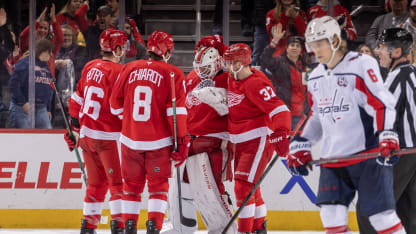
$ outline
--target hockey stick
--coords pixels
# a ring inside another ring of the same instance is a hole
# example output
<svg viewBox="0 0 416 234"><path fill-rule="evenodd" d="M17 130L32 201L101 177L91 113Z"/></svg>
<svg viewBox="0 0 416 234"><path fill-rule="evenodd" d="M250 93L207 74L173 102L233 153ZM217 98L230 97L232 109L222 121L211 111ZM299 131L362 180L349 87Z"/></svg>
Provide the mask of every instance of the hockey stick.
<svg viewBox="0 0 416 234"><path fill-rule="evenodd" d="M181 176L180 167L179 165L176 169L178 189L178 190L179 211L181 224L182 224L188 227L194 227L196 224L196 220L187 218L183 215L182 206L181 184ZM177 129L176 108L176 97L175 88L174 73L172 72L170 73L171 79L172 104L173 114L173 119L174 139L174 151L178 153L178 148Z"/></svg>
<svg viewBox="0 0 416 234"><path fill-rule="evenodd" d="M367 159L376 158L380 156L380 152L373 152L371 153L358 154L347 156L330 158L326 159L313 160L306 163L308 165L322 164L333 163L349 162L350 161L360 159ZM390 154L394 155L405 155L412 154L416 153L416 148L408 148L406 149L402 149L395 151L394 151Z"/></svg>
<svg viewBox="0 0 416 234"><path fill-rule="evenodd" d="M227 231L232 224L241 212L251 197L255 192L256 190L260 185L262 181L274 165L277 160L280 157L277 153L272 156L273 158L262 174L258 181L254 184L254 186L241 205L234 214L230 220L227 224L222 232L222 234L226 234ZM289 137L292 137L296 135L305 122L306 118L305 114L296 126L294 130Z"/></svg>
<svg viewBox="0 0 416 234"><path fill-rule="evenodd" d="M57 90L55 81L54 79L51 83L51 86L54 91L56 96L57 96L58 101L64 120L66 127L69 133L69 137L73 139L75 139L75 137L73 133L69 124L68 117L66 116L68 116L64 107L63 102L58 90ZM87 182L87 178L79 152L77 148L75 146L74 151L82 174L83 180L86 186L88 185Z"/></svg>

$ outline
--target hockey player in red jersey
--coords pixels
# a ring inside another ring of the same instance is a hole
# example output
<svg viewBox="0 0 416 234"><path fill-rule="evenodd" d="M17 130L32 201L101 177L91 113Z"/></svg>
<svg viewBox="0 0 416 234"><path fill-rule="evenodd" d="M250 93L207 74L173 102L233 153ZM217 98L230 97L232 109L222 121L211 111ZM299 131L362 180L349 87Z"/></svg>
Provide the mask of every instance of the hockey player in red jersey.
<svg viewBox="0 0 416 234"><path fill-rule="evenodd" d="M197 44L195 51L194 68L186 78L186 106L188 114L187 124L189 133L192 138L188 157L186 164L183 182L181 184L182 210L184 217L197 221L196 210L197 208L204 221L209 233L220 233L234 213L222 180L231 180L232 174L230 168L232 160L229 156L227 149L228 139L226 93L228 74L223 71L223 61L222 56L226 45L223 44L221 35L203 37ZM196 225L181 222L177 203L176 180L173 180L169 203L169 219L172 223L173 229L163 233L192 233L197 231L197 222L192 222ZM223 101L221 109L204 100L212 101L211 92L215 92L216 97L220 97ZM235 225L230 229L229 234L237 231Z"/></svg>
<svg viewBox="0 0 416 234"><path fill-rule="evenodd" d="M290 154L287 161L289 168L294 174L306 176L308 172L307 163L312 160L311 153L311 146L321 140L320 153L321 158L331 158L369 152L380 152L380 157L371 159L358 159L345 162L320 165L319 187L316 204L320 206L320 214L323 225L327 233L351 233L348 227L348 207L357 192L360 203L361 215L369 217L370 223L379 233L400 234L406 233L395 210L395 203L393 191L393 170L392 166L399 158L391 152L399 149L399 142L397 134L394 130L395 114L394 104L395 100L394 96L384 87L378 64L374 58L354 52L346 52L346 42L341 40L341 30L336 20L329 16L325 16L313 20L309 23L305 34L307 51L314 53L320 63L309 75L307 84L309 104L311 109L309 118L301 135L290 142Z"/></svg>
<svg viewBox="0 0 416 234"><path fill-rule="evenodd" d="M290 112L282 100L278 99L271 83L264 73L254 69L249 66L251 62L251 51L247 44L241 43L231 45L225 52L224 57L227 70L230 75L228 79L228 106L229 110L228 119L229 140L233 143L234 153L234 176L235 184L234 189L237 202L237 206L240 206L264 171L266 166L270 160L274 151L281 156L287 155L289 140L286 136L290 130L291 122L291 116ZM265 219L267 210L261 195L260 186L250 199L239 215L238 226L238 232L247 233L266 233Z"/></svg>
<svg viewBox="0 0 416 234"><path fill-rule="evenodd" d="M118 151L118 140L120 136L121 124L121 120L116 116L111 114L109 99L115 83L122 67L119 63L125 52L124 46L127 41L126 35L121 31L113 29L108 29L102 32L99 41L103 55L102 59L93 60L86 64L81 74L81 78L77 86L77 89L69 101L69 111L71 118L72 131L79 133L79 144L82 150L88 176L88 184L84 201L84 207L83 211L84 217L82 221L81 234L90 234L94 233L100 218L106 193L109 189L111 194L109 205L112 219L110 223L112 234L124 233L121 211L122 181L120 163ZM78 145L78 140L70 138L67 131L65 138L71 150Z"/></svg>
<svg viewBox="0 0 416 234"><path fill-rule="evenodd" d="M147 182L149 196L148 207L147 234L160 233L167 205L167 197L169 186L168 179L171 175L171 159L175 161L175 166L180 166L187 158L190 137L186 135L186 124L187 112L185 106L185 84L183 72L178 68L166 62L171 55L174 44L171 34L160 31L155 31L149 37L147 45L149 60L141 60L130 62L123 67L111 97L111 102L112 113L118 115L123 121L120 141L121 145L123 180L123 201L122 206L125 223L125 234L137 233L136 226L139 215L142 199L141 195ZM173 143L174 127L173 118L176 113L178 144L178 152L173 152ZM173 108L173 101L176 97L176 109ZM174 85L171 81L173 76Z"/></svg>

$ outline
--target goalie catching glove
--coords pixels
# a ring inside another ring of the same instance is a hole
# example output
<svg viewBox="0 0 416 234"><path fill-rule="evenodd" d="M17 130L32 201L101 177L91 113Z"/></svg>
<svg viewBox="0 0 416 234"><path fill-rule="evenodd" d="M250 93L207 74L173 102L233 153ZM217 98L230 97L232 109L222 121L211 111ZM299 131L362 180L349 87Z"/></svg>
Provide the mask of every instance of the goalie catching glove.
<svg viewBox="0 0 416 234"><path fill-rule="evenodd" d="M72 133L72 135L71 136L69 132L68 129L64 135L64 138L67 144L70 151L73 151L73 149L78 147L79 138L80 126L78 119L76 118L71 117L69 125Z"/></svg>
<svg viewBox="0 0 416 234"><path fill-rule="evenodd" d="M376 160L378 164L385 166L391 166L395 164L399 159L399 155L391 155L392 152L400 149L399 144L398 136L396 132L389 130L385 130L380 133L379 138L379 151L381 155Z"/></svg>
<svg viewBox="0 0 416 234"><path fill-rule="evenodd" d="M178 167L184 163L188 156L188 153L190 145L190 136L186 136L184 137L178 138L178 144L177 142L178 147L178 151L177 152L175 151L171 153L171 159L175 161L175 167Z"/></svg>
<svg viewBox="0 0 416 234"><path fill-rule="evenodd" d="M293 175L298 175L307 176L309 173L307 166L306 167L307 162L312 161L311 148L311 144L306 138L300 137L296 137L290 142L289 149L289 153L287 161L287 164L290 171ZM312 167L308 166L311 171Z"/></svg>

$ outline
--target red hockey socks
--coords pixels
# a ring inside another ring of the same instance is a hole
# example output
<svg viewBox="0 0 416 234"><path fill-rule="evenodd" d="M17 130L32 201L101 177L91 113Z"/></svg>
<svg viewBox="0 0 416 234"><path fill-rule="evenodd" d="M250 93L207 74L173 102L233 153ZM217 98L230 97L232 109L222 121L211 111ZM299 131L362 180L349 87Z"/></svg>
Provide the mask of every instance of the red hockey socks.
<svg viewBox="0 0 416 234"><path fill-rule="evenodd" d="M266 206L261 196L260 187L258 187L254 195L253 195L255 198L255 206L254 223L252 232L254 232L256 230L260 230L264 229L264 226L263 226L267 212Z"/></svg>
<svg viewBox="0 0 416 234"><path fill-rule="evenodd" d="M100 219L103 205L106 193L108 188L106 185L102 186L100 186L88 185L87 187L86 194L84 199L83 212L84 217L87 223L86 228L92 229L96 229Z"/></svg>
<svg viewBox="0 0 416 234"><path fill-rule="evenodd" d="M256 206L255 202L255 198L253 195L242 209L238 217L239 217L238 222L238 232L251 232L253 229L255 210ZM237 179L235 181L235 187L234 187L237 203L237 207L240 207L243 202L246 198L247 196L250 192L254 185L254 184L244 181Z"/></svg>
<svg viewBox="0 0 416 234"><path fill-rule="evenodd" d="M149 192L148 211L148 220L152 220L156 222L156 229L162 230L163 221L165 213L167 206L167 198L169 186L168 178L160 177L148 177L148 188Z"/></svg>

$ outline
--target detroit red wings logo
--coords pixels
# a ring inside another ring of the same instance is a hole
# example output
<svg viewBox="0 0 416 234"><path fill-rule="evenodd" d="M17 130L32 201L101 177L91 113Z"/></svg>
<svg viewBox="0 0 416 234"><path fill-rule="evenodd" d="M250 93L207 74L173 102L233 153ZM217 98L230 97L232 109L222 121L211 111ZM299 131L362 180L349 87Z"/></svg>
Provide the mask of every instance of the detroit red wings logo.
<svg viewBox="0 0 416 234"><path fill-rule="evenodd" d="M243 94L237 94L230 91L229 90L227 95L228 103L228 107L230 107L240 104L245 97L245 95Z"/></svg>
<svg viewBox="0 0 416 234"><path fill-rule="evenodd" d="M190 92L189 94L188 92L186 99L186 103L185 103L187 108L189 109L193 106L197 106L197 105L201 104L201 101Z"/></svg>

